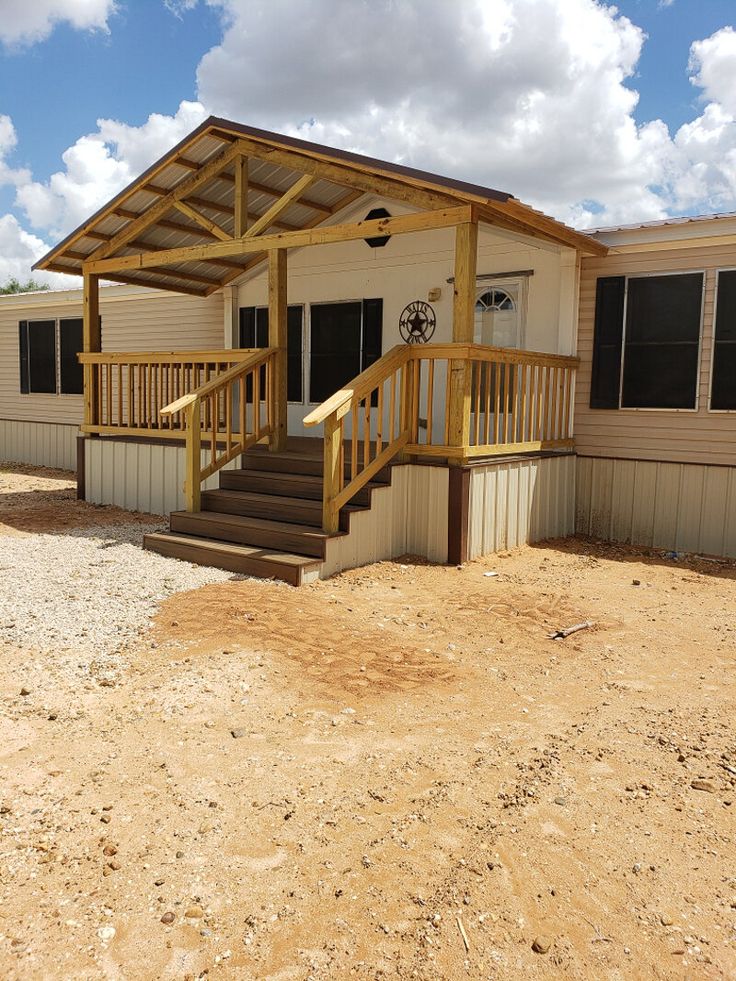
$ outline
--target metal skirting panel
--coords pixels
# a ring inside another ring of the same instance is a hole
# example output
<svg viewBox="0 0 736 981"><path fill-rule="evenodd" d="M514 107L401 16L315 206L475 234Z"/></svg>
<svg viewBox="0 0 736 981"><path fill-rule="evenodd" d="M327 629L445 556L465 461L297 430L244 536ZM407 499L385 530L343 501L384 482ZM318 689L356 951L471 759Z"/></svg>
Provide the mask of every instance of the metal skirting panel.
<svg viewBox="0 0 736 981"><path fill-rule="evenodd" d="M85 454L86 500L98 504L115 505L127 510L165 515L184 508L185 447L181 446L99 439L85 439ZM202 485L206 490L219 485L219 476L215 474ZM202 465L209 463L209 451L202 450ZM234 469L240 464L237 458L223 469Z"/></svg>
<svg viewBox="0 0 736 981"><path fill-rule="evenodd" d="M575 457L571 455L536 458L496 463L475 467L471 470L468 539L468 559L549 538L565 536L574 533L575 505Z"/></svg>
<svg viewBox="0 0 736 981"><path fill-rule="evenodd" d="M700 464L653 462L579 456L577 464L577 485L576 532L598 538L683 552L702 553L715 556L736 557L736 467L711 466Z"/></svg>
<svg viewBox="0 0 736 981"><path fill-rule="evenodd" d="M78 434L78 426L62 424L8 420L0 420L0 460L75 471L77 466L76 447L76 438Z"/></svg>
<svg viewBox="0 0 736 981"><path fill-rule="evenodd" d="M325 578L338 572L405 554L416 554L441 563L447 560L448 470L443 467L403 465L393 466L391 486L373 491L370 510L355 512L351 517L349 534L331 539L328 543L326 557L320 576Z"/></svg>

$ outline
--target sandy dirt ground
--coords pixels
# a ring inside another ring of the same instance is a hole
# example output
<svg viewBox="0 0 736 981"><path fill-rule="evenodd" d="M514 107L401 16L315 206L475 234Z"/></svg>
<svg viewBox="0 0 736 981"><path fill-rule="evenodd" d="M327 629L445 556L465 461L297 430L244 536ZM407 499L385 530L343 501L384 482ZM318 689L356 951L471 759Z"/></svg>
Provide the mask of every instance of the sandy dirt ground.
<svg viewBox="0 0 736 981"><path fill-rule="evenodd" d="M0 652L0 971L2 979L245 979L672 978L736 978L736 628L734 566L571 540L548 543L450 569L408 560L358 570L299 589L238 579L175 595L162 604L148 635L128 655L113 686L53 672L53 653L7 647ZM52 519L77 527L91 515L70 497L54 500ZM596 624L563 640L549 639L550 631L586 620ZM0 518L18 530L23 507ZM45 519L39 497L33 527L41 530Z"/></svg>

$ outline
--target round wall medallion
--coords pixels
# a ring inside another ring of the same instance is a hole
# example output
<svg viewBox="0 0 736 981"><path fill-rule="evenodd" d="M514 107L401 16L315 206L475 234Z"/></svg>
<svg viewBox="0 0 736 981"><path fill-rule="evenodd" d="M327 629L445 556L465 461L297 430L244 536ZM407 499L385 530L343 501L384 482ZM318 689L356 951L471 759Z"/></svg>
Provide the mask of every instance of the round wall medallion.
<svg viewBox="0 0 736 981"><path fill-rule="evenodd" d="M408 304L401 313L399 321L399 330L402 338L407 344L427 343L433 335L436 325L436 315L431 305L421 300L415 300Z"/></svg>

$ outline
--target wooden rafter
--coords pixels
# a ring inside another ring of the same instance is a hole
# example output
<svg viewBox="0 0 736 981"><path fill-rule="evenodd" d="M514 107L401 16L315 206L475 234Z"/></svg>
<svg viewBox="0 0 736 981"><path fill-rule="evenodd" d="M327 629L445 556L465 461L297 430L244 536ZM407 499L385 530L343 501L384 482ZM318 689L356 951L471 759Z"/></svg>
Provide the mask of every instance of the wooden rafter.
<svg viewBox="0 0 736 981"><path fill-rule="evenodd" d="M313 175L304 175L295 182L241 237L246 238L251 238L259 235L272 225L284 211L293 203L298 200L302 193L313 183L314 179Z"/></svg>
<svg viewBox="0 0 736 981"><path fill-rule="evenodd" d="M248 158L241 156L235 160L234 189L234 237L238 238L246 233L248 226L249 167Z"/></svg>
<svg viewBox="0 0 736 981"><path fill-rule="evenodd" d="M475 220L474 209L470 204L455 207L331 226L323 225L309 229L265 235L247 235L240 239L204 245L166 249L156 253L93 259L85 263L85 271L101 273L150 268L186 262L206 262L211 258L250 254L281 248L297 248L312 245L346 241L440 228L453 227L460 223Z"/></svg>
<svg viewBox="0 0 736 981"><path fill-rule="evenodd" d="M232 144L215 156L198 171L182 181L171 190L167 196L162 198L143 213L140 218L130 222L126 227L112 237L110 241L95 251L94 258L104 258L110 255L136 237L146 228L153 224L173 207L174 202L183 200L199 187L211 180L213 176L229 164L240 152L238 144Z"/></svg>
<svg viewBox="0 0 736 981"><path fill-rule="evenodd" d="M213 221L200 213L193 207L185 201L178 200L173 202L173 206L184 215L205 229L211 232L214 236L223 241L230 240L231 236L223 229Z"/></svg>

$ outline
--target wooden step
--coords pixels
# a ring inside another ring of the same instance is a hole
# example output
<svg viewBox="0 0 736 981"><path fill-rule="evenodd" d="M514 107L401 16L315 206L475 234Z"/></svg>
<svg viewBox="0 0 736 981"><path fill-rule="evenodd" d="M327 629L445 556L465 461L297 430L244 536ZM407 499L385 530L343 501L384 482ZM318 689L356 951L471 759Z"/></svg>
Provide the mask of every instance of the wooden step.
<svg viewBox="0 0 736 981"><path fill-rule="evenodd" d="M273 549L321 559L325 558L326 543L330 536L321 529L282 521L205 510L195 513L180 511L170 513L170 530L175 533L214 539L239 544Z"/></svg>
<svg viewBox="0 0 736 981"><path fill-rule="evenodd" d="M220 485L221 489L239 490L283 497L299 498L303 500L315 500L321 502L323 497L323 477L309 474L291 474L262 470L242 469L220 470ZM352 497L352 503L370 506L371 490L383 485L369 482Z"/></svg>
<svg viewBox="0 0 736 981"><path fill-rule="evenodd" d="M225 489L202 491L201 505L204 510L225 514L232 514L309 526L318 529L322 527L322 501L276 496L269 494ZM350 513L366 509L352 504L341 509L340 520L340 529L347 532Z"/></svg>
<svg viewBox="0 0 736 981"><path fill-rule="evenodd" d="M323 457L319 455L290 451L278 452L269 452L265 447L254 447L243 456L244 469L299 475L323 476ZM372 479L372 483L384 484L390 482L390 466L382 468ZM348 480L350 476L350 461L346 457L345 466L345 475Z"/></svg>
<svg viewBox="0 0 736 981"><path fill-rule="evenodd" d="M230 572L262 578L273 578L298 586L318 578L321 563L318 559L267 548L258 548L189 535L163 532L144 535L144 547L159 554L193 563L222 569Z"/></svg>

